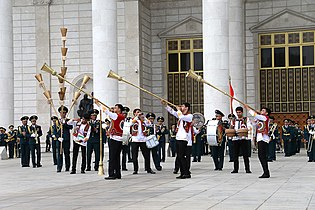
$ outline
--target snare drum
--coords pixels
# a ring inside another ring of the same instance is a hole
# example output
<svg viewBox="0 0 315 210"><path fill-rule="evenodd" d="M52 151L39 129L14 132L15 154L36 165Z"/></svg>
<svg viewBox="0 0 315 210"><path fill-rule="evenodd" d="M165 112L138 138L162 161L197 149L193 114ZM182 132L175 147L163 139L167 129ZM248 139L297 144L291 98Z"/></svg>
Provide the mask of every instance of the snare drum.
<svg viewBox="0 0 315 210"><path fill-rule="evenodd" d="M238 129L237 134L239 137L248 137L248 128L240 128L242 129Z"/></svg>
<svg viewBox="0 0 315 210"><path fill-rule="evenodd" d="M217 139L217 132L218 122L220 121L216 120L212 120L208 122L207 127L207 139L208 145L213 146L218 146Z"/></svg>
<svg viewBox="0 0 315 210"><path fill-rule="evenodd" d="M225 133L227 137L232 137L236 136L236 130L234 129L227 129L226 128Z"/></svg>
<svg viewBox="0 0 315 210"><path fill-rule="evenodd" d="M146 144L147 148L148 148L150 149L155 147L158 146L159 142L156 136L155 135L151 135L147 137L146 140Z"/></svg>

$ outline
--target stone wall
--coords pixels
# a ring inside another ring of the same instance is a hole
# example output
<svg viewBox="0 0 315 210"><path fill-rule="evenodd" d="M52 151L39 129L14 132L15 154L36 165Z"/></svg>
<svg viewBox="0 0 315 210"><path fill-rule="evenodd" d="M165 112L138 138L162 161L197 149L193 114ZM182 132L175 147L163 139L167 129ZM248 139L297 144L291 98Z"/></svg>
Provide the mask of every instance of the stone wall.
<svg viewBox="0 0 315 210"><path fill-rule="evenodd" d="M252 33L250 29L252 27L272 16L286 9L292 10L305 15L315 18L315 2L308 0L266 0L262 1L256 0L248 0L245 6L245 47L246 55L245 59L246 75L246 98L248 104L254 107L259 107L259 76L258 71L259 67L258 58L258 33ZM290 24L290 22L294 23L294 20L291 20L287 22Z"/></svg>
<svg viewBox="0 0 315 210"><path fill-rule="evenodd" d="M166 0L151 0L150 8L151 12L151 42L152 54L151 58L152 66L152 92L164 98L167 98L166 67L166 40L159 37L158 34L174 25L191 16L202 20L202 0L186 0L182 1ZM165 111L161 105L159 100L153 99L152 103L153 111L158 115L162 115L167 116Z"/></svg>

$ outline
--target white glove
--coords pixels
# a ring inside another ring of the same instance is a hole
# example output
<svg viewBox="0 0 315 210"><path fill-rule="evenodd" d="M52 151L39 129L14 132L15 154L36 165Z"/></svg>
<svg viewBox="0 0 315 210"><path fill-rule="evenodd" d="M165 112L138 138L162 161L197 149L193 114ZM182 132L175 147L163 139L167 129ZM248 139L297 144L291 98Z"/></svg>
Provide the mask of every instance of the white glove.
<svg viewBox="0 0 315 210"><path fill-rule="evenodd" d="M63 138L59 137L58 140L61 142L63 142Z"/></svg>
<svg viewBox="0 0 315 210"><path fill-rule="evenodd" d="M52 138L55 138L57 136L53 135L52 134Z"/></svg>
<svg viewBox="0 0 315 210"><path fill-rule="evenodd" d="M35 138L36 136L37 135L33 133L32 135L31 133L31 137Z"/></svg>

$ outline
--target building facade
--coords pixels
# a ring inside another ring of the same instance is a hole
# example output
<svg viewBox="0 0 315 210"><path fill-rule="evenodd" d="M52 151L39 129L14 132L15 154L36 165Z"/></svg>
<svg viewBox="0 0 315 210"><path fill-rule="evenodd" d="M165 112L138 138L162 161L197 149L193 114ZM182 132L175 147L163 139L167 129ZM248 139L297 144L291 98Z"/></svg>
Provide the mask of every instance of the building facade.
<svg viewBox="0 0 315 210"><path fill-rule="evenodd" d="M0 5L1 26L0 49L1 85L0 96L5 103L0 104L0 122L5 126L11 123L18 125L21 115L37 114L42 125L48 127L50 115L54 115L34 77L35 74L42 73L45 84L51 91L55 106L59 106L58 96L59 86L57 79L39 69L45 62L59 72L61 65L61 27L67 27L67 79L75 84L80 85L85 74L91 77L86 87L89 92L94 91L95 96L105 103L111 106L118 102L132 108L140 107L146 112L150 111L160 115L167 116L159 101L151 96L123 83L107 78L107 73L111 69L131 82L144 88L176 104L191 102L193 111L205 114L206 119L212 119L215 108L229 114L229 98L209 87L184 77L188 70L192 69L206 80L224 91L229 92L229 77L237 98L258 109L262 106L269 106L280 120L286 117L294 118L303 122L305 117L315 113L315 69L314 58L315 2L311 0L105 0L1 0ZM66 106L70 105L75 92L73 87L66 85ZM76 116L76 108L71 111L70 116ZM175 121L170 117L169 122Z"/></svg>

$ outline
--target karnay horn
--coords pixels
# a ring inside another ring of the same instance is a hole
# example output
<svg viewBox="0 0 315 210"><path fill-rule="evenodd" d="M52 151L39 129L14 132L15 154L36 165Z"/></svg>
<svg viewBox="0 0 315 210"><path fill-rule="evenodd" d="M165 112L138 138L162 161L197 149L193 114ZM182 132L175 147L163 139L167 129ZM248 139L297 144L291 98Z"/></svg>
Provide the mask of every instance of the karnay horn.
<svg viewBox="0 0 315 210"><path fill-rule="evenodd" d="M176 105L158 96L147 90L132 83L124 79L116 73L111 70L110 70L107 76L108 78L112 78L117 80L120 81L124 82L132 86L141 90L154 97L166 102L168 104L174 107L176 107Z"/></svg>
<svg viewBox="0 0 315 210"><path fill-rule="evenodd" d="M49 66L45 63L42 67L41 70L42 70L51 74L54 76L55 76L59 79L61 79L77 89L81 92L82 92L86 94L90 97L94 99L100 101L98 102L107 108L110 109L110 107L104 103L95 98L91 93L89 93L83 89L81 89L76 85L72 83L63 77L58 74L56 74L58 73Z"/></svg>
<svg viewBox="0 0 315 210"><path fill-rule="evenodd" d="M186 77L189 77L193 79L208 85L209 86L215 89L225 95L233 99L243 105L248 107L253 110L256 111L256 110L243 102L236 98L235 98L226 92L221 90L205 80L200 76L196 74L193 70L189 70L187 74L186 73Z"/></svg>

